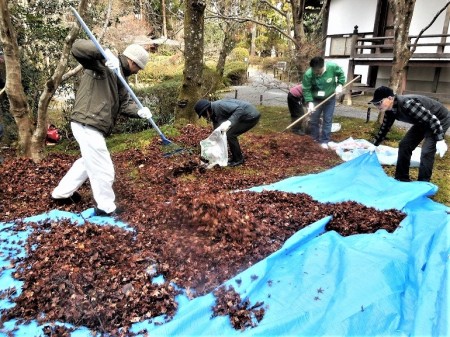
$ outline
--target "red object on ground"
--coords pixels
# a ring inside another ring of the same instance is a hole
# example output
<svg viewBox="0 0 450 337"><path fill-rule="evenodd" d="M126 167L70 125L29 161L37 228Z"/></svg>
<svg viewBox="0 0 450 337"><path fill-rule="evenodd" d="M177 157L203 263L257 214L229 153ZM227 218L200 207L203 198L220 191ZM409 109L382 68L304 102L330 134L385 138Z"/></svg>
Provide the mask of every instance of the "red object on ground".
<svg viewBox="0 0 450 337"><path fill-rule="evenodd" d="M46 141L52 143L57 143L61 138L61 137L58 130L55 125L51 124L48 127L47 132Z"/></svg>

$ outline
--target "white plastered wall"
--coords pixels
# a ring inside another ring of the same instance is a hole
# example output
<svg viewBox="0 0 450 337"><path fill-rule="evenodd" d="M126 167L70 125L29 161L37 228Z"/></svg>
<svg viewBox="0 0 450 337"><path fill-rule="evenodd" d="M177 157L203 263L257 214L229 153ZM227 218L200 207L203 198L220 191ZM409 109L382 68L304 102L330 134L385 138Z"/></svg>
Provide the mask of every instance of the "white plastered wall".
<svg viewBox="0 0 450 337"><path fill-rule="evenodd" d="M331 0L330 5L330 15L328 21L328 35L339 34L351 34L356 24L359 32L372 32L374 27L374 23L377 4L377 0Z"/></svg>
<svg viewBox="0 0 450 337"><path fill-rule="evenodd" d="M372 32L374 27L375 15L377 5L377 1L373 0L360 0L356 1L352 0L331 0L330 7L330 15L328 21L328 35L341 34L346 34L351 35L355 26L358 26L358 32L365 33ZM366 84L367 80L368 66L355 66L355 75L361 75L361 82ZM331 60L340 65L344 70L347 73L349 59L345 58ZM325 56L330 55L330 39L327 39L325 52Z"/></svg>

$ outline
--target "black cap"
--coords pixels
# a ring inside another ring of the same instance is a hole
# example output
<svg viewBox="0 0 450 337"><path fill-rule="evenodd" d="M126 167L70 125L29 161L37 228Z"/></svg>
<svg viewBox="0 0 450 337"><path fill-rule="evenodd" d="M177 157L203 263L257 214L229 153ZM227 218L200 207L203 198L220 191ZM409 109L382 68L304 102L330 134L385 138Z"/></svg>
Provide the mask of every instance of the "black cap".
<svg viewBox="0 0 450 337"><path fill-rule="evenodd" d="M201 99L195 104L194 108L200 119L210 106L210 101L203 99Z"/></svg>
<svg viewBox="0 0 450 337"><path fill-rule="evenodd" d="M383 99L389 97L393 97L394 95L394 93L392 89L388 87L384 86L380 86L374 91L374 95L372 100L367 103L377 103L381 101Z"/></svg>

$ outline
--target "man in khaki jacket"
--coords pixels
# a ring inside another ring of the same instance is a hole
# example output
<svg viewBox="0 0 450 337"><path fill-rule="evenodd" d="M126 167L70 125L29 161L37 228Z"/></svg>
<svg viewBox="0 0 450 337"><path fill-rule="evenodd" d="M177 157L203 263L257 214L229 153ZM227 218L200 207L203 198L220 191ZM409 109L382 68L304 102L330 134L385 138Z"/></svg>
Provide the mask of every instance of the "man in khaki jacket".
<svg viewBox="0 0 450 337"><path fill-rule="evenodd" d="M112 187L114 180L114 166L109 152L106 145L105 137L111 133L119 114L123 114L133 117L150 118L152 114L147 107L140 109L132 101L127 90L120 81L115 72L120 71L125 78L142 70L148 61L148 54L142 46L133 44L128 46L118 58L109 50L104 51L108 56L106 60L90 40L75 40L72 49L72 54L83 67L84 71L76 96L74 107L71 116L71 129L80 147L81 157L77 160L52 192L52 198L59 204L66 204L80 201L81 197L76 191L85 181L89 179L96 205L94 215L99 216L108 216L117 214L123 211L115 205L115 195Z"/></svg>

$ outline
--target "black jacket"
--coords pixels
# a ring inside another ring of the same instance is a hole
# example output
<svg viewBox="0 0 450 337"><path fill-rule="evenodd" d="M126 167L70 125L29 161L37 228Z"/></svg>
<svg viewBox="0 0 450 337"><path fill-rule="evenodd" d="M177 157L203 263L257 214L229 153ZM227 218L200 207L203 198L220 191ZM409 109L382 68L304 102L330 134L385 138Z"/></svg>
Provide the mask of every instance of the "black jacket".
<svg viewBox="0 0 450 337"><path fill-rule="evenodd" d="M211 117L213 123L214 129L218 127L222 122L229 120L232 126L244 121L250 121L256 119L260 117L260 112L251 104L247 102L235 99L222 99L211 103L211 108L212 112Z"/></svg>

